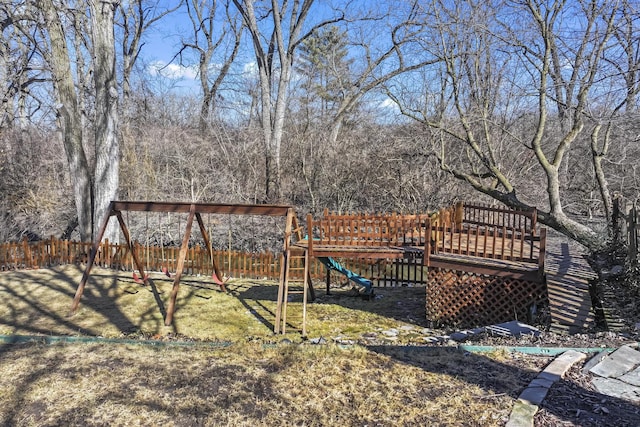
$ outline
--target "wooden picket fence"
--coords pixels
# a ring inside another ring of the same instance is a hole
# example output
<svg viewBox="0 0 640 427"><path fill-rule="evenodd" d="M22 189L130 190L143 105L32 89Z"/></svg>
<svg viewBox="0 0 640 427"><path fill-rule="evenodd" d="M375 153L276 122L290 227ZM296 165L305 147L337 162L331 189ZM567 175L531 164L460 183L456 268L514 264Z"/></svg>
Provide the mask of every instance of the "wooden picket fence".
<svg viewBox="0 0 640 427"><path fill-rule="evenodd" d="M62 240L53 237L49 239L33 242L25 241L0 244L0 271L45 268L86 262L92 246L89 242ZM214 250L213 255L217 265L224 275L233 277L278 280L280 273L280 255L272 252L251 253L238 251ZM379 260L375 263L368 260L347 259L341 260L347 268L365 277L370 277L377 286L394 286L398 284L417 283L422 281L422 258L413 260L400 260L396 263L390 260ZM179 247L167 247L147 246L136 243L134 249L148 271L159 272L165 269L170 273L176 272ZM96 266L124 271L132 271L134 267L132 257L126 245L122 244L114 244L106 240L101 245L95 261ZM183 272L190 275L209 275L213 273L210 260L206 248L196 245L188 249ZM326 280L326 268L318 261L313 259L309 270L312 278L321 281ZM295 267L302 267L300 259L293 258L290 273L291 280L302 280L302 270ZM345 277L332 273L331 279L337 283ZM400 283L395 279L400 278Z"/></svg>
<svg viewBox="0 0 640 427"><path fill-rule="evenodd" d="M30 269L85 262L91 249L91 243L63 240L52 238L36 242L25 241L0 244L0 270ZM270 252L265 252L253 254L239 251L214 250L213 255L217 264L225 274L235 277L248 277L278 279L280 272L280 261L278 256ZM175 272L179 251L179 247L168 247L146 246L135 242L134 249L148 271L162 271ZM114 244L106 240L101 244L94 265L106 268L121 270L133 270L133 262L131 254L127 246L123 244ZM188 249L183 273L193 275L212 275L212 268L207 249L196 245ZM321 264L316 268L311 268L316 277L321 275Z"/></svg>
<svg viewBox="0 0 640 427"><path fill-rule="evenodd" d="M616 196L613 200L613 213L612 217L613 229L613 242L618 245L626 246L627 250L627 261L634 265L638 265L638 259L640 252L640 227L638 209L637 203L624 200Z"/></svg>

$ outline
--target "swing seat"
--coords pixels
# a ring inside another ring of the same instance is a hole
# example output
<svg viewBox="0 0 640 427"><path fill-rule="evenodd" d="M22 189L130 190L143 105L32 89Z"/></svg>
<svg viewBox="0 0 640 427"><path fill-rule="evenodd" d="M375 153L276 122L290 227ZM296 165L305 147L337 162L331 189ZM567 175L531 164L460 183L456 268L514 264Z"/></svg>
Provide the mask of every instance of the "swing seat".
<svg viewBox="0 0 640 427"><path fill-rule="evenodd" d="M212 278L215 284L216 284L220 287L222 291L226 292L226 285L225 287L226 282L231 278L224 278L224 280L222 280L217 276L215 272L212 274Z"/></svg>
<svg viewBox="0 0 640 427"><path fill-rule="evenodd" d="M147 273L144 277L144 279L142 279L135 273L137 272L133 272L133 274L132 274L134 282L140 284L145 284L145 283L149 276Z"/></svg>
<svg viewBox="0 0 640 427"><path fill-rule="evenodd" d="M162 267L162 271L166 276L170 278L171 277L171 273L168 271L167 267Z"/></svg>

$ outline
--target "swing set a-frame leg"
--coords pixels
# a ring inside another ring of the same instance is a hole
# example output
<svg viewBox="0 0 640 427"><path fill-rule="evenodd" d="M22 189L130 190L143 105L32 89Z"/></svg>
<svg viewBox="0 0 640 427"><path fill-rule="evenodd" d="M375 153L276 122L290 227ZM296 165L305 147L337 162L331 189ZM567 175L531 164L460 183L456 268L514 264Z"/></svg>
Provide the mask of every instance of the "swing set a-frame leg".
<svg viewBox="0 0 640 427"><path fill-rule="evenodd" d="M95 261L100 245L103 236L105 232L110 219L115 213L113 209L113 202L111 202L109 206L108 212L94 241L86 267L81 280L76 291L69 315L72 315L76 312L90 273Z"/></svg>
<svg viewBox="0 0 640 427"><path fill-rule="evenodd" d="M109 222L112 216L116 216L122 232L126 240L129 250L132 255L134 262L144 281L144 285L148 285L148 277L144 270L144 268L134 249L130 234L122 216L122 213L114 208L113 202L110 202L108 212L94 240L88 262L75 294L70 311L70 315L74 314L77 310L92 268L94 264L103 237Z"/></svg>
<svg viewBox="0 0 640 427"><path fill-rule="evenodd" d="M186 257L188 249L188 245L191 234L192 225L195 214L195 205L191 204L189 214L179 254L175 276L174 282L166 312L165 322L165 326L170 326L173 320L173 316L175 309L175 305L179 289L180 280L183 272Z"/></svg>

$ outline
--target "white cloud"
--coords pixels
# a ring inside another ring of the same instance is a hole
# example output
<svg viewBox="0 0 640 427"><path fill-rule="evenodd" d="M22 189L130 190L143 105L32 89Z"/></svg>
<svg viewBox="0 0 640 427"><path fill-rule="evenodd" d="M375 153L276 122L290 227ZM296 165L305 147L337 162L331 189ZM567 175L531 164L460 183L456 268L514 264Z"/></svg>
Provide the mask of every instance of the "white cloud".
<svg viewBox="0 0 640 427"><path fill-rule="evenodd" d="M250 76L257 76L258 74L258 67L256 61L251 61L253 62L248 62L244 64L243 68L243 72L244 74L248 74Z"/></svg>
<svg viewBox="0 0 640 427"><path fill-rule="evenodd" d="M154 61L149 65L148 70L152 76L160 76L175 80L186 79L195 80L198 74L196 66L184 66L177 64L168 64L163 61Z"/></svg>
<svg viewBox="0 0 640 427"><path fill-rule="evenodd" d="M390 98L387 98L380 102L380 107L385 108L390 108L395 109L397 108L397 104Z"/></svg>

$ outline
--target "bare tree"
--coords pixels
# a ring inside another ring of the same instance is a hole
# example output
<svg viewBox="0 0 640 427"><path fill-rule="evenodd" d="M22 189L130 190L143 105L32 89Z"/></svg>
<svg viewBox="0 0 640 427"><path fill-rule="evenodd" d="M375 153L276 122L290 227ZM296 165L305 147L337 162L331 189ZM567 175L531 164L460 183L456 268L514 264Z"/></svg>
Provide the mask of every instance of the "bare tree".
<svg viewBox="0 0 640 427"><path fill-rule="evenodd" d="M342 76L344 80L342 96L333 117L329 139L330 143L335 143L346 117L367 94L382 87L387 81L442 61L437 52L421 49L424 39L431 35L427 32L426 18L422 16L423 12L418 1L411 0L407 2L387 2L387 10L383 10L381 5L376 5L375 14L368 14L356 20L364 27L353 32L351 43L352 56L355 63L350 75ZM371 32L372 27L378 29Z"/></svg>
<svg viewBox="0 0 640 427"><path fill-rule="evenodd" d="M24 129L32 116L46 105L46 101L35 88L41 83L48 81L45 68L38 64L41 57L37 46L42 40L41 32L32 18L32 10L28 8L12 8L10 3L0 3L0 54L0 99L0 127L12 127L18 118L20 126Z"/></svg>
<svg viewBox="0 0 640 427"><path fill-rule="evenodd" d="M46 30L50 40L49 54L47 58L51 70L58 106L60 125L63 130L63 139L72 181L73 191L78 218L80 238L84 241L90 241L92 236L92 185L89 164L83 146L83 132L81 120L81 114L71 68L71 55L67 47L65 36L65 31L56 6L52 0L38 0L38 7L44 15Z"/></svg>
<svg viewBox="0 0 640 427"><path fill-rule="evenodd" d="M93 235L98 234L98 228L104 221L110 201L117 199L119 180L119 165L120 155L118 135L118 97L116 70L114 23L115 10L119 0L90 0L89 4L92 21L93 70L95 93L95 116L94 121L95 143L95 164L93 188L94 193L93 202L94 223ZM112 241L117 241L119 233L113 218L109 227L104 235Z"/></svg>
<svg viewBox="0 0 640 427"><path fill-rule="evenodd" d="M131 76L144 44L143 37L146 32L155 24L166 16L178 10L183 4L183 0L178 1L172 8L165 8L161 6L159 0L134 0L126 2L118 2L118 14L116 23L121 29L120 47L122 63L122 85L123 103L126 105L131 94Z"/></svg>
<svg viewBox="0 0 640 427"><path fill-rule="evenodd" d="M430 71L430 76L439 78L435 91L428 96L429 110L408 105L400 93L393 94L404 112L425 124L438 142L434 155L439 159L440 167L469 184L476 190L513 207L519 208L538 207L540 221L593 249L599 248L604 241L593 229L567 215L563 207L562 175L567 172L568 154L584 132L604 53L613 33L616 4L592 0L547 3L527 0L497 6L491 2L433 1L430 5L430 12L434 17L434 37L445 60L441 69ZM534 186L514 183L519 174L510 169L514 151L535 160ZM538 188L545 188L545 199L542 203L535 195Z"/></svg>
<svg viewBox="0 0 640 427"><path fill-rule="evenodd" d="M628 120L633 120L638 106L638 95L640 91L640 27L637 22L640 11L635 3L625 0L620 3L620 7L614 10L613 37L614 43L610 43L603 54L603 66L597 77L603 82L609 82L610 87L615 88L619 86L624 95L620 96L613 95L602 97L597 107L589 109L588 113L592 126L590 137L590 147L593 168L607 220L611 221L613 205L608 176L603 164L609 156L611 146L617 142L614 133L621 121Z"/></svg>
<svg viewBox="0 0 640 427"><path fill-rule="evenodd" d="M626 96L624 102L624 107L627 112L633 112L637 110L638 106L638 96L640 92L640 27L637 22L640 18L640 8L636 2L626 0L622 0L614 28L614 37L617 42L614 51L618 54L608 56L603 59L608 62L614 67L616 72L623 78L626 92ZM615 58L619 58L618 62Z"/></svg>
<svg viewBox="0 0 640 427"><path fill-rule="evenodd" d="M343 13L340 12L328 19L322 19L312 24L306 23L315 0L300 0L286 1L271 0L269 7L256 11L254 0L232 0L240 13L250 34L258 70L260 90L260 117L264 143L266 181L265 192L266 200L273 202L282 199L281 174L281 150L289 90L297 47L317 29L343 19Z"/></svg>
<svg viewBox="0 0 640 427"><path fill-rule="evenodd" d="M192 39L183 39L183 47L178 54L183 65L182 53L186 50L196 51L201 90L203 94L199 122L199 127L202 132L206 130L209 117L214 106L223 82L239 52L243 28L242 19L233 15L229 1L186 0L186 7L191 21L193 34ZM213 59L217 60L218 64L214 64Z"/></svg>
<svg viewBox="0 0 640 427"><path fill-rule="evenodd" d="M83 145L85 136L82 119L83 113L80 104L83 94L77 93L72 70L73 58L83 62L84 58L77 44L75 52L71 53L67 46L67 37L61 14L66 12L72 17L83 10L82 3L77 10L62 8L52 0L38 0L38 8L43 12L46 31L49 37L49 49L46 56L52 74L63 136L65 150L70 169L78 218L80 235L82 240L91 240L96 227L102 223L109 201L116 198L118 185L119 148L117 135L118 121L117 104L118 96L115 67L114 13L117 1L88 1L87 5L91 20L91 41L87 44L92 55L91 62L93 70L93 84L95 96L94 121L95 166L91 168ZM105 236L117 241L117 234L114 228ZM85 28L71 27L75 31L76 37L81 37ZM79 76L83 71L82 62L75 62ZM79 19L71 22L83 22Z"/></svg>

